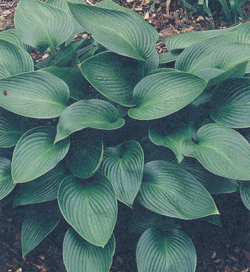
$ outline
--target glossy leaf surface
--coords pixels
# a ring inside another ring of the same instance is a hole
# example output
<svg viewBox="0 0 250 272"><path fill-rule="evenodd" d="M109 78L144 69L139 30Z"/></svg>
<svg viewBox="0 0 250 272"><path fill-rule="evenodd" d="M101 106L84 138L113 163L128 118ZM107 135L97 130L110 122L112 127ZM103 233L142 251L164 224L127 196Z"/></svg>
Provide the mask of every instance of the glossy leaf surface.
<svg viewBox="0 0 250 272"><path fill-rule="evenodd" d="M132 207L135 198L140 188L142 180L144 161L143 155L143 151L139 143L135 141L127 141L115 147L109 147L105 149L104 155L101 167L101 172L106 175L114 187L116 193L117 199L124 203L130 207Z"/></svg>
<svg viewBox="0 0 250 272"><path fill-rule="evenodd" d="M112 234L116 222L117 212L117 203L114 190L112 185L106 177L100 173L96 173L92 178L85 180L76 178L75 176L69 176L62 181L58 191L58 200L61 211L66 220L83 238L93 245L102 246L102 247L106 245Z"/></svg>
<svg viewBox="0 0 250 272"><path fill-rule="evenodd" d="M171 114L181 109L193 101L205 88L207 84L206 80L191 74L173 71L166 71L160 72L160 68L157 73L152 74L142 79L136 86L133 93L133 100L136 105L136 108L131 108L128 112L129 116L135 119L144 120L157 119Z"/></svg>
<svg viewBox="0 0 250 272"><path fill-rule="evenodd" d="M69 147L69 139L66 139L57 144L53 144L55 137L56 130L52 127L37 127L27 132L22 136L17 144L13 153L12 170L11 168L12 177L15 183L21 183L30 181L36 179L55 167L65 156L67 154Z"/></svg>
<svg viewBox="0 0 250 272"><path fill-rule="evenodd" d="M196 144L191 140L183 140L181 147L182 151L185 156L196 158L207 170L217 175L228 178L239 180L250 180L250 170L248 166L250 162L250 146L246 139L239 133L230 128L212 123L214 124L206 124L199 129L196 135Z"/></svg>
<svg viewBox="0 0 250 272"><path fill-rule="evenodd" d="M67 102L69 97L69 89L65 82L47 72L35 71L36 72L25 73L6 78L0 79L0 89L4 91L0 91L0 106L19 115L35 118L51 118L59 116L67 106Z"/></svg>
<svg viewBox="0 0 250 272"><path fill-rule="evenodd" d="M136 251L136 257L138 269L139 272L177 272L181 271L190 272L195 272L197 260L195 249L193 244L191 240L187 234L181 230L177 229L171 230L166 232L162 232L158 231L153 228L150 228L142 235L138 243Z"/></svg>
<svg viewBox="0 0 250 272"><path fill-rule="evenodd" d="M137 199L144 207L157 213L171 217L186 219L193 219L203 217L214 214L218 214L218 211L214 202L211 196L203 186L190 174L185 170L171 163L163 161L153 161L146 164L144 170L143 182L139 193Z"/></svg>
<svg viewBox="0 0 250 272"><path fill-rule="evenodd" d="M125 121L121 118L119 118L119 114L116 108L112 105L106 101L93 99L93 100L84 101L84 100L75 103L70 106L64 111L59 120L57 128L57 133L55 143L67 137L74 132L81 130L85 128L91 128L109 130L120 128L122 126L123 126Z"/></svg>
<svg viewBox="0 0 250 272"><path fill-rule="evenodd" d="M71 227L66 233L63 244L63 258L66 268L68 272L82 271L87 272L91 272L95 271L102 272L109 272L112 263L113 255L115 249L115 242L113 234L110 239L104 248L95 246L96 245L91 244L84 239L75 232Z"/></svg>

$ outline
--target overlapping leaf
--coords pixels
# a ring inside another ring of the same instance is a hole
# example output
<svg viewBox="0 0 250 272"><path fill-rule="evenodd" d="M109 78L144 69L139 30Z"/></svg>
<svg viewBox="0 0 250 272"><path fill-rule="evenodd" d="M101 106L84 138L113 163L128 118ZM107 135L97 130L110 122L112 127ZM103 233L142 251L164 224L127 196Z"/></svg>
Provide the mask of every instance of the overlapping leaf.
<svg viewBox="0 0 250 272"><path fill-rule="evenodd" d="M72 173L78 177L83 178L88 178L92 176L98 169L101 163L103 156L104 149L101 135L92 131L87 130L82 132L74 134L71 138L71 146L66 158L67 164Z"/></svg>
<svg viewBox="0 0 250 272"><path fill-rule="evenodd" d="M211 106L212 110L210 114L211 118L217 123L230 127L235 128L241 128L250 127L250 79L246 78L240 79L232 79L225 81L219 85L215 88L211 100Z"/></svg>
<svg viewBox="0 0 250 272"><path fill-rule="evenodd" d="M91 244L104 247L107 243L111 236L116 222L117 214L117 203L115 193L112 185L106 177L100 173L96 173L94 176L87 180L79 179L74 176L69 176L62 181L58 191L58 200L61 211L64 217L71 226L86 240Z"/></svg>
<svg viewBox="0 0 250 272"><path fill-rule="evenodd" d="M162 132L164 131L157 131L157 126L149 131L149 137L151 141L155 144L160 146L164 146L170 148L175 154L178 161L179 162L183 161L184 156L181 151L180 144L181 146L181 141L184 139L192 139L193 134L195 134L196 130L196 129L192 123L191 122L188 126L175 128L169 128L169 130L165 133Z"/></svg>
<svg viewBox="0 0 250 272"><path fill-rule="evenodd" d="M56 76L61 79L68 85L70 93L70 97L76 100L82 100L89 99L88 88L89 83L87 81L82 74L78 68L61 67L57 67L54 66L46 68L40 70L46 71Z"/></svg>
<svg viewBox="0 0 250 272"><path fill-rule="evenodd" d="M95 246L96 245L91 244L85 240L80 236L71 228L66 232L64 239L63 246L63 258L66 268L68 272L74 272L78 271L91 272L95 271L102 272L109 272L112 262L112 258L115 250L115 240L113 234L110 239L104 248Z"/></svg>
<svg viewBox="0 0 250 272"><path fill-rule="evenodd" d="M219 194L230 193L235 192L239 190L239 186L237 182L235 180L229 179L214 175L214 174L208 171L195 159L186 157L179 165L181 167L187 171L191 174L207 189L210 194Z"/></svg>
<svg viewBox="0 0 250 272"><path fill-rule="evenodd" d="M69 89L65 82L49 73L38 71L26 73L6 78L0 79L0 91L0 106L19 115L36 118L51 118L59 116L67 106L67 102L69 97Z"/></svg>
<svg viewBox="0 0 250 272"><path fill-rule="evenodd" d="M81 71L86 78L98 91L109 99L124 106L133 106L134 104L132 101L132 95L134 86L138 83L141 78L141 73L140 69L139 62L130 58L124 57L111 52L103 52L84 61L80 66Z"/></svg>
<svg viewBox="0 0 250 272"><path fill-rule="evenodd" d="M11 161L6 158L2 157L0 157L0 199L2 199L6 196L14 189L15 185L12 179L11 174Z"/></svg>
<svg viewBox="0 0 250 272"><path fill-rule="evenodd" d="M243 182L240 186L240 194L242 201L248 210L250 210L250 189L249 184L246 184L246 186Z"/></svg>
<svg viewBox="0 0 250 272"><path fill-rule="evenodd" d="M152 74L142 79L136 86L133 93L133 100L136 105L136 108L131 108L128 112L129 116L135 119L144 120L157 119L171 114L181 109L193 101L205 88L207 84L206 80L194 75L187 73L172 71L164 71L160 72L160 68L157 73Z"/></svg>
<svg viewBox="0 0 250 272"><path fill-rule="evenodd" d="M182 152L186 156L193 157L197 159L206 169L215 174L224 177L239 180L250 180L250 170L249 166L250 162L250 146L246 139L239 133L230 128L213 123L202 126L198 131L196 135L196 144L191 140L184 140L181 145Z"/></svg>
<svg viewBox="0 0 250 272"><path fill-rule="evenodd" d="M53 144L55 138L56 130L52 127L37 127L27 132L22 136L17 144L13 153L12 167L11 171L13 179L15 183L21 183L30 181L36 179L55 167L58 163L60 161L64 158L68 151L69 147L69 139L66 139L57 144Z"/></svg>
<svg viewBox="0 0 250 272"><path fill-rule="evenodd" d="M8 29L4 31L1 31L0 34L0 39L14 44L18 46L18 47L22 47L25 51L31 52L32 48L26 44L23 43L20 38L18 33L17 29Z"/></svg>
<svg viewBox="0 0 250 272"><path fill-rule="evenodd" d="M193 244L191 240L187 234L180 229L176 229L165 232L158 231L153 228L150 228L142 235L138 243L136 251L136 257L138 269L139 272L178 272L182 271L189 272L195 272L197 260L195 249Z"/></svg>
<svg viewBox="0 0 250 272"><path fill-rule="evenodd" d="M33 61L30 55L23 49L14 44L3 39L2 40L0 35L0 57L1 61L0 66L0 79L3 78L22 73L27 72L33 71L34 70L34 66ZM1 90L5 90L2 87Z"/></svg>
<svg viewBox="0 0 250 272"><path fill-rule="evenodd" d="M32 204L43 202L51 201L57 199L57 192L60 184L63 179L67 176L66 169L64 164L59 163L57 166L42 176L36 179L26 183L22 184L18 184L17 186L13 203L13 206Z"/></svg>
<svg viewBox="0 0 250 272"><path fill-rule="evenodd" d="M73 104L64 111L60 117L59 122L57 128L57 133L55 143L67 137L74 132L81 130L85 128L94 128L99 129L110 130L119 128L124 125L125 121L121 118L119 118L119 114L117 110L114 106L107 102L102 100L97 100L96 99L85 101L83 100Z"/></svg>
<svg viewBox="0 0 250 272"><path fill-rule="evenodd" d="M135 198L140 188L142 180L144 161L143 155L143 151L139 143L135 141L127 141L115 147L110 147L105 149L104 155L101 167L101 172L106 175L114 187L116 193L117 199L124 203L130 207L132 207Z"/></svg>
<svg viewBox="0 0 250 272"><path fill-rule="evenodd" d="M0 109L0 147L5 148L7 148L16 145L16 144L22 135L29 129L29 125L25 122L24 118L16 115L1 108Z"/></svg>
<svg viewBox="0 0 250 272"><path fill-rule="evenodd" d="M153 161L146 164L144 170L143 182L140 190L137 199L142 205L148 209L160 214L172 217L184 219L193 219L203 217L214 214L218 214L218 211L214 202L211 196L203 186L190 174L185 170L178 166L168 162L162 161Z"/></svg>
<svg viewBox="0 0 250 272"><path fill-rule="evenodd" d="M57 225L62 217L57 205L54 203L50 205L44 205L35 206L27 210L24 219L22 227L21 237L22 249L22 256L24 257L40 243Z"/></svg>
<svg viewBox="0 0 250 272"><path fill-rule="evenodd" d="M115 10L100 8L99 7L81 4L68 3L70 9L77 22L88 32L91 34L96 41L115 53L140 60L146 60L152 55L155 49L155 43L156 41L150 29L135 16L128 13Z"/></svg>
<svg viewBox="0 0 250 272"><path fill-rule="evenodd" d="M63 10L37 0L21 0L18 5L16 10L14 19L15 25L23 42L41 51L51 50L56 53L56 47L66 41L71 35L73 31L73 24L71 19L69 15Z"/></svg>

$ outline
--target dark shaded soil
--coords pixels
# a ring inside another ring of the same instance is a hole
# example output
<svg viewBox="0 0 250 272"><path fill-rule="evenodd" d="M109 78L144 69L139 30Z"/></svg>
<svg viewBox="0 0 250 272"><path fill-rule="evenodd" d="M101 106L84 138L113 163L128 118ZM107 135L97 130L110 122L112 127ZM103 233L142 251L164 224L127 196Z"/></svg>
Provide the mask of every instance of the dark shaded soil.
<svg viewBox="0 0 250 272"><path fill-rule="evenodd" d="M222 228L201 220L179 222L185 232L186 231L192 239L196 248L198 259L197 272L250 272L250 214L241 201L238 193L227 195L221 195L215 196L215 200L221 214ZM64 221L30 253L26 257L22 259L21 248L21 236L22 216L18 214L14 214L7 210L0 210L0 272L66 272L62 259L62 243L65 232L69 226ZM184 32L202 30L211 28L211 22L206 21L197 14L193 14L182 6L179 1L173 1L158 0L150 13L149 12L153 1L148 0L140 1L126 0L128 1L115 1L122 5L135 10L141 14L145 19L157 28L164 40L169 36ZM139 236L128 232L128 230L121 225L116 227L115 232L117 247L110 272L136 272L135 252L137 243ZM13 22L13 13L19 0L7 1L0 1L0 31L14 27ZM220 28L225 26L223 19L215 21L216 28ZM164 42L160 42L157 47L159 52L165 52ZM247 14L250 10L250 4L244 6L244 13ZM40 54L34 52L33 56L37 61L41 58ZM125 212L129 212L129 208L122 205L119 207ZM172 2L168 9L167 3Z"/></svg>

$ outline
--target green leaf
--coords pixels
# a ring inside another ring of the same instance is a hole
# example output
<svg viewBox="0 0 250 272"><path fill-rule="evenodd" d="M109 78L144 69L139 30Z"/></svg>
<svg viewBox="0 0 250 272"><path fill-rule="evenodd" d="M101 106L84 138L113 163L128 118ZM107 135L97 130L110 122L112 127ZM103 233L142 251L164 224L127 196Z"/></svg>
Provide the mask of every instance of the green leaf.
<svg viewBox="0 0 250 272"><path fill-rule="evenodd" d="M152 55L155 49L155 38L152 34L151 30L135 16L128 13L115 10L101 8L94 6L79 4L68 3L70 9L77 22L88 32L92 35L94 39L108 49L118 54L141 60L146 60Z"/></svg>
<svg viewBox="0 0 250 272"><path fill-rule="evenodd" d="M239 24L238 31L238 35L235 42L238 43L246 44L250 44L250 22L246 22L248 23L244 23L240 25Z"/></svg>
<svg viewBox="0 0 250 272"><path fill-rule="evenodd" d="M245 128L250 127L250 79L246 78L242 78L240 79L230 79L223 82L215 88L211 100L211 106L212 110L210 114L211 117L216 123L233 128Z"/></svg>
<svg viewBox="0 0 250 272"><path fill-rule="evenodd" d="M159 63L161 64L168 63L173 61L177 61L176 60L179 56L181 54L182 50L177 50L173 52L170 52L159 54Z"/></svg>
<svg viewBox="0 0 250 272"><path fill-rule="evenodd" d="M78 68L61 67L57 67L53 66L52 67L44 68L40 70L48 72L50 73L61 79L68 85L70 93L70 97L76 100L85 100L89 99L88 88L89 83L87 81L84 77L81 72Z"/></svg>
<svg viewBox="0 0 250 272"><path fill-rule="evenodd" d="M80 179L74 176L69 176L62 181L58 191L58 198L59 206L64 217L69 224L86 240L91 244L103 247L106 245L112 234L116 222L117 214L117 203L114 190L112 185L106 177L100 173L96 173L94 176L86 180Z"/></svg>
<svg viewBox="0 0 250 272"><path fill-rule="evenodd" d="M146 60L144 66L145 64L145 74L147 74L157 69L159 65L159 56L156 50L155 50L153 54Z"/></svg>
<svg viewBox="0 0 250 272"><path fill-rule="evenodd" d="M195 143L191 140L184 140L181 145L182 152L186 156L195 158L209 171L217 175L228 178L239 180L250 180L250 168L248 167L250 163L250 146L246 139L239 133L230 128L212 123L214 124L207 124L201 127L198 131L195 138Z"/></svg>
<svg viewBox="0 0 250 272"><path fill-rule="evenodd" d="M234 32L238 32L241 27L240 25L239 25L235 27L218 30L200 31L191 32L187 33L183 33L179 35L172 36L167 39L165 43L168 50L169 51L171 51L175 49L183 49L188 47L195 43L205 39L207 39L219 36L228 34Z"/></svg>
<svg viewBox="0 0 250 272"><path fill-rule="evenodd" d="M166 128L165 133L161 128L159 132L159 128L157 125L149 130L149 137L151 141L155 144L160 146L164 146L171 149L174 152L179 163L184 159L184 157L181 151L181 144L182 140L187 139L192 139L192 136L195 134L196 130L195 126L191 123L187 126L169 127L168 131Z"/></svg>
<svg viewBox="0 0 250 272"><path fill-rule="evenodd" d="M246 183L247 184L242 183L240 186L240 193L241 199L244 204L249 211L250 209L250 188L248 184Z"/></svg>
<svg viewBox="0 0 250 272"><path fill-rule="evenodd" d="M144 232L139 241L137 246L136 253L136 257L138 269L139 272L178 272L182 271L189 272L195 272L197 260L195 249L193 244L190 238L186 233L179 229L175 229L165 232L158 231L152 228L151 228Z"/></svg>
<svg viewBox="0 0 250 272"><path fill-rule="evenodd" d="M0 39L3 40L4 40L13 44L24 49L24 50L29 52L30 53L32 49L30 45L29 47L28 45L23 43L21 40L19 35L17 29L7 29L9 30L1 31L0 34Z"/></svg>
<svg viewBox="0 0 250 272"><path fill-rule="evenodd" d="M33 71L34 70L34 66L33 61L30 55L22 48L21 48L14 44L1 39L1 36L0 38L0 57L1 61L0 66L0 79L3 78L22 73L27 72Z"/></svg>
<svg viewBox="0 0 250 272"><path fill-rule="evenodd" d="M0 157L0 198L1 200L6 196L14 189L15 185L13 182L11 175L11 161L6 158L2 157Z"/></svg>
<svg viewBox="0 0 250 272"><path fill-rule="evenodd" d="M239 190L239 186L237 182L235 180L229 179L214 175L214 174L208 171L195 159L186 157L179 165L181 167L187 171L195 177L207 190L210 194L222 194L235 192Z"/></svg>
<svg viewBox="0 0 250 272"><path fill-rule="evenodd" d="M61 214L59 210L57 205L50 203L50 205L42 205L34 206L26 211L22 227L21 237L22 249L22 257L24 257L40 243L58 224L61 219Z"/></svg>
<svg viewBox="0 0 250 272"><path fill-rule="evenodd" d="M31 204L50 201L57 199L57 193L59 186L61 182L67 175L66 168L64 164L59 163L57 166L42 176L36 179L26 183L22 184L17 184L16 189L13 205L15 208L15 206Z"/></svg>
<svg viewBox="0 0 250 272"><path fill-rule="evenodd" d="M67 102L69 97L69 90L65 82L49 73L38 71L26 73L6 78L0 79L0 98L0 106L19 115L35 118L51 118L59 116L67 106Z"/></svg>
<svg viewBox="0 0 250 272"><path fill-rule="evenodd" d="M105 96L109 99L124 106L134 106L134 103L132 101L132 96L133 90L136 84L140 81L141 77L141 73L140 69L139 62L130 58L124 57L111 52L103 52L85 60L85 61L81 63L79 67L83 74L86 78L101 94Z"/></svg>
<svg viewBox="0 0 250 272"><path fill-rule="evenodd" d="M211 196L203 186L190 174L185 170L175 164L163 161L153 161L146 164L144 170L143 182L139 193L137 199L142 205L148 209L160 214L172 217L184 219L193 219L203 217L214 214L218 214L218 211L214 202Z"/></svg>
<svg viewBox="0 0 250 272"><path fill-rule="evenodd" d="M160 71L144 78L137 84L134 90L133 97L136 107L129 110L128 115L134 119L145 120L157 119L171 114L181 109L193 101L205 88L207 84L206 80L194 75L187 73L171 71L166 71L160 72Z"/></svg>
<svg viewBox="0 0 250 272"><path fill-rule="evenodd" d="M209 61L210 56L214 53L216 47L216 51L221 48L228 45L233 43L235 40L238 32L234 32L229 34L220 36L214 37L197 42L185 49L180 55L176 61L175 68L181 71L184 71L196 74L199 71L203 70L207 68L212 68Z"/></svg>
<svg viewBox="0 0 250 272"><path fill-rule="evenodd" d="M124 12L134 16L139 20L147 27L156 42L159 38L159 35L157 31L153 26L146 22L142 16L133 10L128 8L123 7L119 5L111 0L104 0L99 2L94 6L99 7Z"/></svg>
<svg viewBox="0 0 250 272"><path fill-rule="evenodd" d="M11 171L12 173L12 177L15 183L21 183L30 181L36 179L55 167L58 163L60 161L64 158L68 151L69 147L69 139L66 139L57 144L53 144L56 132L53 127L37 127L27 132L21 137L14 150L13 154L12 167Z"/></svg>
<svg viewBox="0 0 250 272"><path fill-rule="evenodd" d="M92 99L87 101L82 100L73 104L66 109L60 117L59 122L57 128L57 133L55 143L67 137L74 132L81 130L85 128L91 128L108 130L117 129L123 126L125 122L123 118L119 118L119 114L116 108L108 102L101 100Z"/></svg>
<svg viewBox="0 0 250 272"><path fill-rule="evenodd" d="M67 13L60 9L37 0L21 0L17 6L14 19L15 25L23 42L35 48L39 51L43 52L47 50L51 50L56 54L56 48L70 37L73 31L73 24L70 17Z"/></svg>
<svg viewBox="0 0 250 272"><path fill-rule="evenodd" d="M5 148L12 147L10 146L15 146L18 141L23 134L29 129L29 125L26 123L24 118L7 111L2 108L0 108L0 147Z"/></svg>
<svg viewBox="0 0 250 272"><path fill-rule="evenodd" d="M114 187L116 193L117 199L132 208L133 203L136 196L139 191L142 182L143 168L144 164L143 151L139 143L135 141L127 141L115 147L110 147L105 149L104 155L101 167L101 172L106 175Z"/></svg>
<svg viewBox="0 0 250 272"><path fill-rule="evenodd" d="M66 232L64 239L63 246L63 257L64 263L68 272L74 272L78 271L91 272L95 271L102 272L109 272L112 262L113 253L115 250L115 240L113 234L110 239L104 248L95 246L91 244L85 240L80 236L71 228Z"/></svg>
<svg viewBox="0 0 250 272"><path fill-rule="evenodd" d="M70 148L66 158L67 165L73 174L78 177L83 178L88 178L92 176L98 169L101 163L103 156L104 149L101 135L95 131L85 130L80 132L79 132L72 135Z"/></svg>
<svg viewBox="0 0 250 272"><path fill-rule="evenodd" d="M175 221L173 218L168 217L160 215L149 210L147 209L143 209L145 210L139 210L136 214L135 211L129 223L129 230L132 232L138 233L142 234L144 232L149 228L154 228L163 231L165 231L180 227Z"/></svg>
<svg viewBox="0 0 250 272"><path fill-rule="evenodd" d="M72 21L73 25L73 29L74 29L71 35L66 42L66 46L67 45L74 39L75 35L81 32L84 32L84 30L77 22L74 18L71 12L70 11L66 0L47 0L46 3L47 4L52 5L60 9L61 9L67 13L70 17ZM84 0L72 0L69 2L80 3L84 3Z"/></svg>

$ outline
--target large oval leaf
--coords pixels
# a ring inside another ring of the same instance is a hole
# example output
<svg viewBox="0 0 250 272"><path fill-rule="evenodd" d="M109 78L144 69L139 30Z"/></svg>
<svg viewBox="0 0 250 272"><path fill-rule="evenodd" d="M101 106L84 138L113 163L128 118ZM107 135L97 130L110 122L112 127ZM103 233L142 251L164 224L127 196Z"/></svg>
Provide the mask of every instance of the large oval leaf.
<svg viewBox="0 0 250 272"><path fill-rule="evenodd" d="M78 271L91 272L95 271L102 272L109 272L112 262L112 257L115 250L115 240L113 234L110 239L104 248L95 246L96 245L91 244L85 240L74 231L71 227L66 233L64 238L63 247L63 257L64 263L68 272L74 272Z"/></svg>
<svg viewBox="0 0 250 272"><path fill-rule="evenodd" d="M230 79L222 83L215 88L213 94L211 98L211 106L212 110L210 114L211 118L217 123L233 128L243 128L250 127L250 79L246 78L240 79Z"/></svg>
<svg viewBox="0 0 250 272"><path fill-rule="evenodd" d="M181 109L190 103L199 95L200 95L207 85L207 80L191 74L173 71L166 71L160 72L160 70L156 73L148 76L142 79L136 86L134 90L133 97L136 107L132 108L128 111L129 116L135 119L144 120L157 119L171 114Z"/></svg>
<svg viewBox="0 0 250 272"><path fill-rule="evenodd" d="M188 157L187 157L178 165L187 171L195 177L207 190L210 194L222 194L235 192L239 190L239 186L237 182L235 180L224 178L220 176L217 176L210 172L205 169L196 159Z"/></svg>
<svg viewBox="0 0 250 272"><path fill-rule="evenodd" d="M193 244L191 240L187 234L180 229L176 229L165 232L158 231L153 228L150 228L142 235L138 243L136 251L136 257L138 269L139 272L178 272L182 271L189 272L195 272L197 260L195 249Z"/></svg>
<svg viewBox="0 0 250 272"><path fill-rule="evenodd" d="M0 157L0 200L4 198L6 196L14 189L15 185L13 182L11 175L11 161L6 158L2 157Z"/></svg>
<svg viewBox="0 0 250 272"><path fill-rule="evenodd" d="M27 132L22 136L17 144L13 153L12 169L11 170L13 179L15 183L21 183L30 181L35 179L41 176L53 168L64 158L68 151L69 147L69 139L66 139L57 144L53 144L55 137L56 130L52 127L37 127Z"/></svg>
<svg viewBox="0 0 250 272"><path fill-rule="evenodd" d="M0 38L0 57L1 61L0 66L0 78L8 77L12 75L21 74L19 73L29 72L34 70L34 65L33 61L31 57L25 50L14 44L1 39L1 36Z"/></svg>
<svg viewBox="0 0 250 272"><path fill-rule="evenodd" d="M132 95L134 86L138 83L141 78L141 73L140 69L139 62L130 58L124 57L111 52L104 52L90 58L81 63L80 68L83 74L86 78L98 91L109 99L124 106L134 106L132 99Z"/></svg>
<svg viewBox="0 0 250 272"><path fill-rule="evenodd" d="M78 177L83 178L88 178L92 176L98 169L101 163L103 156L104 149L101 135L92 131L89 130L78 133L75 133L71 139L71 145L68 153L66 158L67 164L72 173Z"/></svg>
<svg viewBox="0 0 250 272"><path fill-rule="evenodd" d="M21 236L22 250L22 256L24 257L40 243L58 224L62 216L58 207L55 203L50 203L47 205L42 205L34 206L26 210L26 212L23 223L22 228Z"/></svg>
<svg viewBox="0 0 250 272"><path fill-rule="evenodd" d="M250 189L249 184L245 183L247 184L242 183L240 186L240 194L242 201L248 210L250 210Z"/></svg>
<svg viewBox="0 0 250 272"><path fill-rule="evenodd" d="M56 47L63 43L69 38L73 31L73 24L70 17L67 13L60 9L37 0L21 0L18 5L16 10L14 19L15 25L23 42L34 47L40 51L51 50L56 53Z"/></svg>
<svg viewBox="0 0 250 272"><path fill-rule="evenodd" d="M69 97L69 89L65 82L49 73L38 71L26 73L6 78L0 79L0 89L2 90L0 93L0 106L19 115L36 118L51 118L59 116L67 106L67 102Z"/></svg>
<svg viewBox="0 0 250 272"><path fill-rule="evenodd" d="M192 140L184 140L181 144L182 153L186 156L196 158L206 169L215 174L224 177L239 180L250 180L250 170L249 166L250 162L250 146L246 139L239 133L230 128L215 124L208 124L201 127L196 134L195 144Z"/></svg>
<svg viewBox="0 0 250 272"><path fill-rule="evenodd" d="M85 128L92 128L108 130L117 129L123 126L125 122L123 118L119 118L119 114L116 108L112 105L106 101L93 99L94 100L83 101L83 100L73 104L66 109L61 116L57 128L57 133L55 143L67 137L74 132L81 130Z"/></svg>
<svg viewBox="0 0 250 272"><path fill-rule="evenodd" d="M111 236L116 222L117 214L117 203L114 190L112 185L106 177L97 172L94 176L87 180L79 179L74 176L69 176L62 181L58 191L58 198L59 206L64 217L71 226L86 240L92 244L95 245L104 247L107 243Z"/></svg>
<svg viewBox="0 0 250 272"><path fill-rule="evenodd" d="M19 116L7 111L2 108L0 108L0 147L5 148L7 148L16 145L16 144L22 135L29 129L29 125L24 121L26 121L23 117Z"/></svg>
<svg viewBox="0 0 250 272"><path fill-rule="evenodd" d="M43 202L51 201L57 199L57 192L60 184L63 179L67 176L65 164L59 163L57 166L42 176L36 179L26 183L22 184L17 184L15 195L13 203L13 206L32 204Z"/></svg>
<svg viewBox="0 0 250 272"><path fill-rule="evenodd" d="M76 20L85 30L91 34L96 41L115 53L140 60L145 60L153 54L155 47L155 39L148 27L133 15L123 12L115 10L101 8L93 6L81 4L69 3L68 4L71 11Z"/></svg>
<svg viewBox="0 0 250 272"><path fill-rule="evenodd" d="M153 161L146 164L144 170L143 182L140 190L137 199L142 205L148 209L160 214L172 217L184 219L193 219L203 217L214 214L218 214L218 211L214 202L211 196L203 186L190 174L185 170L171 163L163 161Z"/></svg>
<svg viewBox="0 0 250 272"><path fill-rule="evenodd" d="M114 187L116 193L117 199L124 203L130 207L132 207L135 198L140 188L142 180L144 161L143 155L143 151L139 143L135 141L127 141L115 147L110 147L105 149L104 155L101 167L101 172L106 175Z"/></svg>

